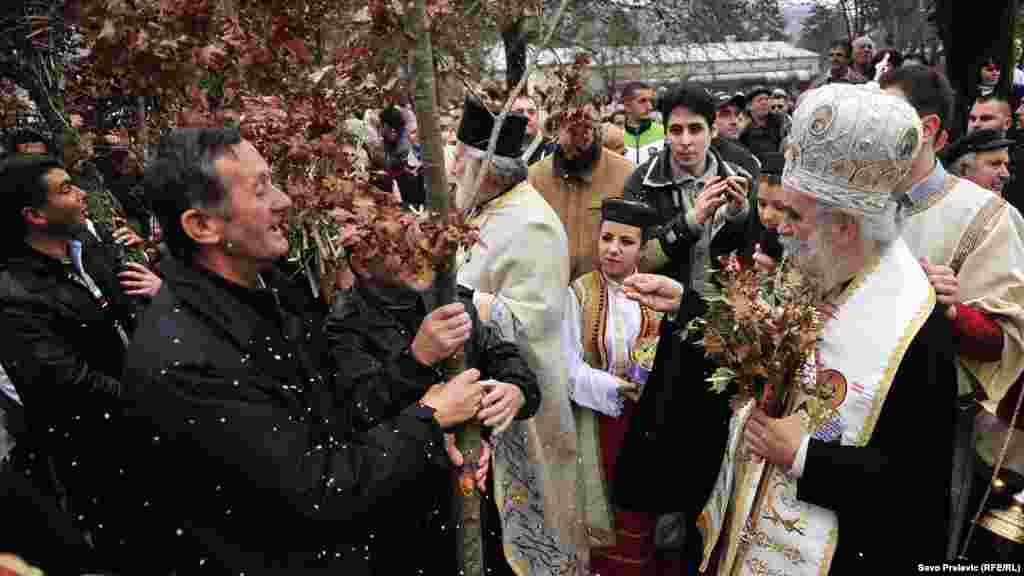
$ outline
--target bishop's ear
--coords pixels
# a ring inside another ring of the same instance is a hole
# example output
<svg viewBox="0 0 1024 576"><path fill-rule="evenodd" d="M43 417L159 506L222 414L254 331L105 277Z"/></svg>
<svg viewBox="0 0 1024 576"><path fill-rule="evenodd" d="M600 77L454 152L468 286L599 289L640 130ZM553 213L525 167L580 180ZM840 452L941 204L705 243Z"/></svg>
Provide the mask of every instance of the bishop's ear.
<svg viewBox="0 0 1024 576"><path fill-rule="evenodd" d="M189 209L181 214L180 223L185 234L199 245L213 245L220 244L223 240L224 219L200 209Z"/></svg>

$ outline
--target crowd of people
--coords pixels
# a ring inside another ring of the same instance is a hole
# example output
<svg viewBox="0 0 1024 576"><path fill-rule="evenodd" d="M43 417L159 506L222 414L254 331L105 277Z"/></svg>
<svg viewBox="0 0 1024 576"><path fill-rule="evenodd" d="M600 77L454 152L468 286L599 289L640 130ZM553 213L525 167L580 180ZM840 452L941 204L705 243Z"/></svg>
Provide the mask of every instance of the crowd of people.
<svg viewBox="0 0 1024 576"><path fill-rule="evenodd" d="M485 575L856 574L908 572L921 563L956 559L977 501L974 436L977 419L1000 413L1020 389L1024 370L1024 223L1010 95L979 91L964 136L948 142L957 112L954 91L940 72L860 39L833 44L830 70L802 95L766 86L718 94L684 82L662 90L638 81L622 87L618 106L596 97L571 116L544 115L542 98L516 98L489 157L495 112L473 95L439 117L455 202L479 231L480 242L458 255L456 302L440 305L429 275L388 258L352 263L344 288L329 308L286 265L289 201L261 153L234 128L179 128L164 136L141 172L114 139L102 158L61 162L40 130L17 131L1 164L0 316L8 336L0 352L0 510L0 565L25 574L30 563L52 574L459 574L454 470L470 468L480 498ZM824 327L807 366L816 379L831 383L829 420L811 418L806 390L796 386L780 414L732 403L705 382L716 369L690 322L706 313L720 258L734 252L743 266L770 275L786 260L814 279ZM416 117L407 107L392 106L346 122L352 152L374 167L374 184L411 209L427 201ZM108 187L128 218L109 229L95 226L85 204L96 185ZM469 463L454 443L454 433L468 421L479 421L486 439L478 461ZM125 247L159 244L159 261L124 263ZM734 462L744 458L765 462L764 476L733 476ZM452 377L442 367L456 354L466 369Z"/></svg>

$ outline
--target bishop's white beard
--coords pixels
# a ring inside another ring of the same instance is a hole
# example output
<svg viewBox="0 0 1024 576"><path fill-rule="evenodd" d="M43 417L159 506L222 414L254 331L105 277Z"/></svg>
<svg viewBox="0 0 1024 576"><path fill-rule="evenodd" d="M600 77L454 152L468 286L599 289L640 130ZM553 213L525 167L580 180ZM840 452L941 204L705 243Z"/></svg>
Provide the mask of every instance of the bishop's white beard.
<svg viewBox="0 0 1024 576"><path fill-rule="evenodd" d="M780 241L783 246L785 257L790 260L819 287L817 298L821 299L842 280L842 273L845 268L842 260L842 256L835 251L833 244L827 236L828 232L822 231L805 242L791 236L780 236Z"/></svg>

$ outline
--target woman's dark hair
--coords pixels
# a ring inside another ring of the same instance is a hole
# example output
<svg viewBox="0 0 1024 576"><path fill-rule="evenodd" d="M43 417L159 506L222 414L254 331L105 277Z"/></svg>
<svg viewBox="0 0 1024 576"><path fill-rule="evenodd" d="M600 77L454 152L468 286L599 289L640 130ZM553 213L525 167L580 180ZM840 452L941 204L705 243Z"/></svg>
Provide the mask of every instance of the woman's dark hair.
<svg viewBox="0 0 1024 576"><path fill-rule="evenodd" d="M0 163L0 182L3 182L2 203L2 219L0 223L2 234L0 241L3 245L0 249L7 253L16 247L20 247L27 231L22 212L25 207L40 208L48 203L48 187L45 176L52 170L64 168L63 164L53 157L42 155L15 155Z"/></svg>
<svg viewBox="0 0 1024 576"><path fill-rule="evenodd" d="M174 256L189 262L197 247L193 240L185 234L180 222L182 213L193 208L223 209L228 199L228 186L216 171L215 164L220 157L234 154L233 147L242 141L238 128L184 128L172 131L161 140L155 160L146 170L143 184L146 198L160 223L164 239L170 251Z"/></svg>

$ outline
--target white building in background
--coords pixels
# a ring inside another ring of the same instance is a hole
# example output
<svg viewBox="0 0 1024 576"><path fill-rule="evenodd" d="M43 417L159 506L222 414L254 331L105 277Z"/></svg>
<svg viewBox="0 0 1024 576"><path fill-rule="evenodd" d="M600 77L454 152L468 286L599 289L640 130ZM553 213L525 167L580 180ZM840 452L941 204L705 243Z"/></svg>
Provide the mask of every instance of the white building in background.
<svg viewBox="0 0 1024 576"><path fill-rule="evenodd" d="M585 51L591 55L591 82L594 89L603 91L610 87L614 90L629 81L640 80L656 85L686 81L717 89L736 89L757 84L763 84L793 87L812 80L821 74L821 58L819 54L779 41L752 41L673 45L602 47ZM570 48L548 48L540 54L530 80L532 85L544 85L544 70L558 64L570 64L581 50ZM503 48L499 45L488 51L487 60L495 77L503 78L506 68ZM536 53L530 50L530 58Z"/></svg>

